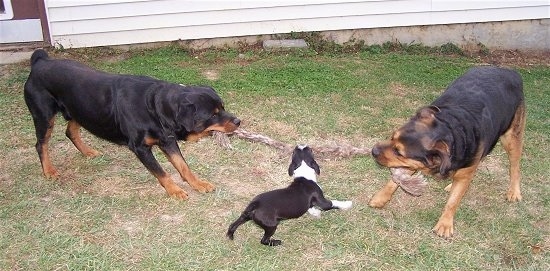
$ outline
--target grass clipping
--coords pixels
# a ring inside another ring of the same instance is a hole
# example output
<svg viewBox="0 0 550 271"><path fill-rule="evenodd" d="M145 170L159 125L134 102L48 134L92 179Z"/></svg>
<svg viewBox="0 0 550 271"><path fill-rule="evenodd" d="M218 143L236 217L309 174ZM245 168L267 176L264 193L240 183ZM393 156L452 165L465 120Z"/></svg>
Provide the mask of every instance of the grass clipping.
<svg viewBox="0 0 550 271"><path fill-rule="evenodd" d="M425 177L421 173L402 168L390 168L392 180L402 188L407 193L414 196L420 196L423 194L427 184ZM315 153L329 154L342 157L348 157L354 155L370 155L371 149L353 147L353 146L342 144L331 146L310 146ZM294 145L286 144L263 135L250 132L240 128L229 134L254 142L259 142L271 146L288 153L292 152ZM231 149L231 146L228 134L218 131L214 131L212 135L216 143L223 147Z"/></svg>

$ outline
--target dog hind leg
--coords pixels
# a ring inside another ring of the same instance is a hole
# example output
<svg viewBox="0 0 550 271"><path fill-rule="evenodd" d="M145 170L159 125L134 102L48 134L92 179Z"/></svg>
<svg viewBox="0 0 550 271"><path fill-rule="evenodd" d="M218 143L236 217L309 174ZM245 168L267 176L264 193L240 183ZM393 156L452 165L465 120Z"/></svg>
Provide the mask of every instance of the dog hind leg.
<svg viewBox="0 0 550 271"><path fill-rule="evenodd" d="M227 237L231 240L235 239L234 238L234 234L238 227L243 224L247 222L251 219L248 212L247 213L246 211L242 213L239 218L230 225L226 234Z"/></svg>
<svg viewBox="0 0 550 271"><path fill-rule="evenodd" d="M81 138L80 129L81 125L76 122L77 121L71 120L67 123L66 135L80 152L84 155L88 157L95 157L101 154L97 151L91 148L84 143Z"/></svg>
<svg viewBox="0 0 550 271"><path fill-rule="evenodd" d="M57 113L57 108L55 100L49 94L46 89L35 88L31 82L27 81L24 90L24 98L33 119L37 141L35 146L40 160L43 172L46 178L58 178L59 174L53 165L50 159L48 146L55 122L55 116Z"/></svg>
<svg viewBox="0 0 550 271"><path fill-rule="evenodd" d="M503 147L506 151L508 155L510 166L509 168L510 182L507 194L507 200L511 202L520 201L522 198L520 188L520 163L523 145L523 139L526 119L525 106L523 102L518 108L509 129L502 135L500 139Z"/></svg>
<svg viewBox="0 0 550 271"><path fill-rule="evenodd" d="M37 121L35 121L36 132L37 140L36 147L44 174L46 178L52 178L56 179L59 178L59 174L57 170L53 165L50 158L49 151L49 143L55 122L55 115L50 120L44 123L41 122L37 124L36 125Z"/></svg>

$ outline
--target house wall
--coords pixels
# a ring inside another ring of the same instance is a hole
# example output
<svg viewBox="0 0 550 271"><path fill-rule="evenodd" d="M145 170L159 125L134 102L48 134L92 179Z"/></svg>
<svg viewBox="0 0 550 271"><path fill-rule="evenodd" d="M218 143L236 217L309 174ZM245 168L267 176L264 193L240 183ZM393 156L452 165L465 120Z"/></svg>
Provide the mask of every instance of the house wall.
<svg viewBox="0 0 550 271"><path fill-rule="evenodd" d="M23 42L30 42L43 41L44 37L43 28L41 22L40 5L42 0L0 0L2 4L0 10L0 44Z"/></svg>
<svg viewBox="0 0 550 271"><path fill-rule="evenodd" d="M229 0L223 1L179 0L47 0L46 4L52 45L67 47L83 47L148 43L165 41L241 37L295 32L326 31L338 41L350 35L357 39L364 37L368 40L382 41L387 40L400 41L402 34L407 40L414 39L418 42L430 44L426 38L418 39L426 27L453 25L484 22L500 22L521 21L530 25L519 30L525 35L543 37L529 42L529 47L542 47L549 48L548 20L550 16L550 1L546 0L471 1L435 0L356 0L338 1L332 0L262 1L243 1ZM506 39L509 27L488 30L488 35L493 35ZM451 39L451 34L428 32L428 36L438 34L444 41L446 36ZM531 25L542 25L542 33L532 33L540 29ZM374 37L375 29L382 29L381 33ZM512 39L523 38L517 35L513 35ZM501 40L494 44L505 45ZM392 30L389 35L387 30Z"/></svg>

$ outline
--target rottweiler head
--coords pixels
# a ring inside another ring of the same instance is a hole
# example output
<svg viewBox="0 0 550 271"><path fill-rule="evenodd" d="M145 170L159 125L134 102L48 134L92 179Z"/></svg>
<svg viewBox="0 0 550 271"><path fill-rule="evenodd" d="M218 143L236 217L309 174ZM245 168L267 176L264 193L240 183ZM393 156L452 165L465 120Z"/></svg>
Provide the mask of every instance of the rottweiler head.
<svg viewBox="0 0 550 271"><path fill-rule="evenodd" d="M229 112L225 111L223 103L221 99L211 87L201 87L194 86L190 87L184 87L184 92L179 97L179 106L176 117L177 122L180 126L180 129L185 135L183 139L190 141L195 141L204 136L209 135L211 131L232 132L236 130L240 124L240 120Z"/></svg>
<svg viewBox="0 0 550 271"><path fill-rule="evenodd" d="M391 168L404 168L415 171L419 171L442 178L448 177L451 166L451 158L449 146L450 138L450 134L447 128L437 119L437 115L440 111L438 107L434 106L430 106L419 109L417 112L409 121L392 134L391 140L378 143L372 149L372 155L377 163L383 166Z"/></svg>

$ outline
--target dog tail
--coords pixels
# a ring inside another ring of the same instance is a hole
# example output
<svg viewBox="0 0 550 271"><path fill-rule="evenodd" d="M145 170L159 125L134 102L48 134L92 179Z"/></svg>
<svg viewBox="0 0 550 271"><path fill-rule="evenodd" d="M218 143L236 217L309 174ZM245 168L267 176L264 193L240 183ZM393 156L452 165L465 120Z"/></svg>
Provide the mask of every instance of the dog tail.
<svg viewBox="0 0 550 271"><path fill-rule="evenodd" d="M48 57L48 55L46 51L42 49L39 49L35 50L31 57L31 61L30 59L31 65L34 65L38 60L43 59L47 59Z"/></svg>
<svg viewBox="0 0 550 271"><path fill-rule="evenodd" d="M252 219L252 214L253 210L257 208L257 202L254 202L247 206L247 207L236 221L235 221L230 225L226 235L230 240L234 240L234 234L238 227L243 224Z"/></svg>

